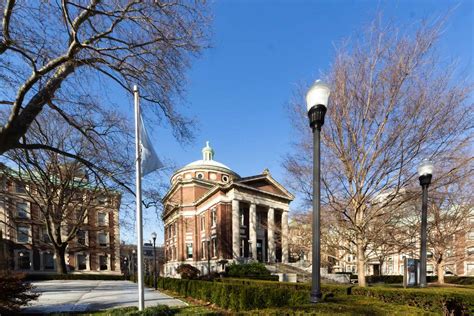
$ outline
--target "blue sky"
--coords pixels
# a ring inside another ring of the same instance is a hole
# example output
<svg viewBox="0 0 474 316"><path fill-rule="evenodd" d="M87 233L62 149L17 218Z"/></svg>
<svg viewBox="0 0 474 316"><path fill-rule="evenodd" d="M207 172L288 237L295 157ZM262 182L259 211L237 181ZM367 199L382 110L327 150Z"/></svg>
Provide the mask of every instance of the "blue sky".
<svg viewBox="0 0 474 316"><path fill-rule="evenodd" d="M331 65L335 45L345 38L363 29L372 19L377 11L382 11L385 18L406 25L424 18L432 18L443 15L450 9L455 9L446 26L439 48L443 58L458 58L461 66L470 74L472 81L474 46L474 1L425 0L409 1L268 1L219 1L211 4L214 20L212 27L211 48L205 51L199 59L194 60L188 75L187 91L184 102L184 112L198 120L195 142L184 147L176 142L168 129L155 125L150 135L158 153L180 166L201 158L201 149L208 139L216 152L215 159L227 165L242 176L255 175L268 167L276 179L283 182L284 172L281 163L283 155L289 151L289 146L295 134L288 121L285 106L290 99L298 84L312 82ZM145 241L153 230L158 233L158 243L162 243L162 226L153 221L148 221L144 230ZM122 231L122 240L133 241L133 234ZM149 182L157 175L150 175Z"/></svg>

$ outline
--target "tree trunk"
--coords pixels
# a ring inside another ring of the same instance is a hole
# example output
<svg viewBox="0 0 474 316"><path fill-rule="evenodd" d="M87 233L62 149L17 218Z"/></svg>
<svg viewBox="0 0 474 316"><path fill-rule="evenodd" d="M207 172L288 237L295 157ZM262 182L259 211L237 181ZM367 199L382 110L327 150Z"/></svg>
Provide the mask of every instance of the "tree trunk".
<svg viewBox="0 0 474 316"><path fill-rule="evenodd" d="M365 268L365 252L363 248L362 243L360 240L357 245L357 265L358 281L358 285L362 287L366 287Z"/></svg>
<svg viewBox="0 0 474 316"><path fill-rule="evenodd" d="M67 274L67 268L65 260L65 252L67 245L62 245L64 246L56 247L54 248L56 259L55 257L56 266L56 270L58 274Z"/></svg>
<svg viewBox="0 0 474 316"><path fill-rule="evenodd" d="M437 268L438 283L441 284L445 284L444 277L444 265L442 263L438 263Z"/></svg>

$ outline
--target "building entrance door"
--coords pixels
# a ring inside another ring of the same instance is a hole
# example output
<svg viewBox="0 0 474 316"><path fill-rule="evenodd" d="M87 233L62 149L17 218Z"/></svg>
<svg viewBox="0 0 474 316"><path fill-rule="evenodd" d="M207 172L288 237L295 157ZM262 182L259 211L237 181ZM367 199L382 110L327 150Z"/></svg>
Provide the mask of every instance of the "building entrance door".
<svg viewBox="0 0 474 316"><path fill-rule="evenodd" d="M379 276L380 274L380 265L378 264L374 264L373 267L373 275Z"/></svg>
<svg viewBox="0 0 474 316"><path fill-rule="evenodd" d="M259 239L257 241L257 259L259 262L263 262L263 252L262 241L263 240Z"/></svg>

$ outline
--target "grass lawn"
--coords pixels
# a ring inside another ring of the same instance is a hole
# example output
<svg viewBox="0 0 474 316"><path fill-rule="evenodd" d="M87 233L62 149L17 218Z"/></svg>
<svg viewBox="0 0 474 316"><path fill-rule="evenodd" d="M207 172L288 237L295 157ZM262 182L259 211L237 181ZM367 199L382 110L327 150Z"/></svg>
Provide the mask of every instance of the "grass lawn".
<svg viewBox="0 0 474 316"><path fill-rule="evenodd" d="M255 310L247 312L242 312L238 315L332 315L330 316L337 315L436 315L438 314L428 312L422 309L405 305L393 304L385 303L377 299L361 296L352 295L353 296L330 297L324 302L313 305L313 304L304 305L296 308L279 308L259 310Z"/></svg>
<svg viewBox="0 0 474 316"><path fill-rule="evenodd" d="M332 297L328 298L323 302L315 305L311 304L305 305L295 308L289 308L285 307L241 312L235 312L219 311L203 306L196 305L192 306L171 308L164 306L160 306L147 308L141 313L138 312L137 307L128 307L90 313L82 313L81 315L99 316L140 315L240 315L336 315L432 315L437 315L425 311L421 309L404 305L392 304L385 303L372 298L361 296L347 296L343 297ZM58 316L63 314L54 314Z"/></svg>

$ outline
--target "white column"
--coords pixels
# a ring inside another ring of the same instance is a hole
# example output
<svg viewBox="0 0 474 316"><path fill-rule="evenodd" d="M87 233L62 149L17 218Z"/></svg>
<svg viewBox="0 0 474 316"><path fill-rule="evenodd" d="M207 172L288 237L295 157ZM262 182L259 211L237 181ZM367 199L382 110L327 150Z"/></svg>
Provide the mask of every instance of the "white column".
<svg viewBox="0 0 474 316"><path fill-rule="evenodd" d="M273 263L274 261L275 263L275 249L274 228L274 210L271 206L268 210L267 220L268 226L267 230L268 242L268 261Z"/></svg>
<svg viewBox="0 0 474 316"><path fill-rule="evenodd" d="M288 263L289 256L288 254L289 250L288 243L288 233L289 229L288 224L288 211L283 209L281 222L282 228L282 232L281 236L282 242L282 262L284 263Z"/></svg>
<svg viewBox="0 0 474 316"><path fill-rule="evenodd" d="M240 230L239 209L239 201L237 200L232 200L232 250L232 254L233 258L237 258L240 257Z"/></svg>
<svg viewBox="0 0 474 316"><path fill-rule="evenodd" d="M250 204L249 215L249 236L251 244L251 254L253 255L250 257L256 260L257 258L257 214L256 205L253 203Z"/></svg>

